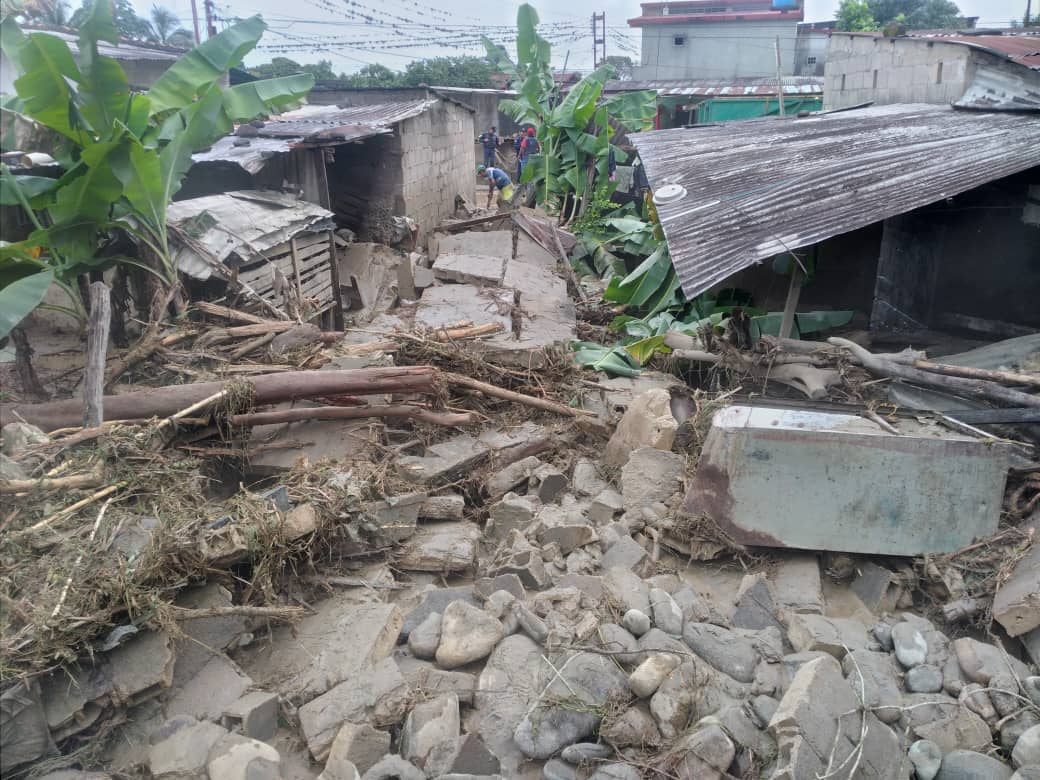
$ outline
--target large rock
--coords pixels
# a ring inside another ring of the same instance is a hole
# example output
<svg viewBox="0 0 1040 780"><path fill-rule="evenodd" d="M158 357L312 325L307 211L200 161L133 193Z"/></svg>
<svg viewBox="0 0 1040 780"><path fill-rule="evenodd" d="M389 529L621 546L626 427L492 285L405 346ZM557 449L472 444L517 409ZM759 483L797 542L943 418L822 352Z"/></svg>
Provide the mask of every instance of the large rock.
<svg viewBox="0 0 1040 780"><path fill-rule="evenodd" d="M461 703L473 704L477 683L476 675L464 672L438 669L434 664L401 654L396 661L410 688L423 698L449 693L455 694Z"/></svg>
<svg viewBox="0 0 1040 780"><path fill-rule="evenodd" d="M1030 676L1029 669L1021 662L994 646L963 636L951 644L960 666L966 677L975 682L986 684L995 676L1011 673L1020 679Z"/></svg>
<svg viewBox="0 0 1040 780"><path fill-rule="evenodd" d="M427 780L424 772L399 756L395 755L387 755L362 775L362 780Z"/></svg>
<svg viewBox="0 0 1040 780"><path fill-rule="evenodd" d="M221 780L281 780L281 756L275 748L260 741L236 734L228 734L213 746L208 754L207 769L210 778L221 778Z"/></svg>
<svg viewBox="0 0 1040 780"><path fill-rule="evenodd" d="M424 770L428 777L436 777L447 772L451 767L459 746L460 717L458 698L452 694L446 694L416 705L406 718L401 737L401 755Z"/></svg>
<svg viewBox="0 0 1040 780"><path fill-rule="evenodd" d="M1020 767L1040 764L1040 725L1036 725L1021 734L1012 752L1012 759L1015 766Z"/></svg>
<svg viewBox="0 0 1040 780"><path fill-rule="evenodd" d="M408 635L408 647L416 658L427 660L433 659L440 643L442 615L434 611Z"/></svg>
<svg viewBox="0 0 1040 780"><path fill-rule="evenodd" d="M763 573L745 575L740 584L737 603L732 619L733 627L755 630L762 630L768 628L775 628L783 634L787 632L778 617L778 613L771 584Z"/></svg>
<svg viewBox="0 0 1040 780"><path fill-rule="evenodd" d="M867 707L885 724L894 724L899 720L902 712L902 694L899 684L899 671L892 657L887 653L878 653L865 650L854 650L846 655L842 663L844 674L849 684L862 698Z"/></svg>
<svg viewBox="0 0 1040 780"><path fill-rule="evenodd" d="M375 666L356 669L351 676L328 691L299 708L300 725L312 756L318 761L324 760L339 729L346 722L370 722L378 727L396 725L404 718L411 696L411 690L393 658L386 658Z"/></svg>
<svg viewBox="0 0 1040 780"><path fill-rule="evenodd" d="M204 780L207 776L206 767L210 751L229 732L215 724L203 721L184 726L153 746L148 753L148 767L152 776L166 780Z"/></svg>
<svg viewBox="0 0 1040 780"><path fill-rule="evenodd" d="M639 646L635 637L622 626L610 623L601 625L597 632L600 647L610 652L612 657L624 666L630 666L638 663L639 655Z"/></svg>
<svg viewBox="0 0 1040 780"><path fill-rule="evenodd" d="M1015 566L1007 580L1001 585L993 599L993 616L1005 629L1010 636L1018 636L1040 627L1040 545L1033 544L1029 551Z"/></svg>
<svg viewBox="0 0 1040 780"><path fill-rule="evenodd" d="M1013 770L998 760L982 753L964 749L956 749L946 754L935 780L1010 780L1013 774Z"/></svg>
<svg viewBox="0 0 1040 780"><path fill-rule="evenodd" d="M524 634L515 634L502 640L489 657L479 677L477 691L474 701L476 713L469 730L478 732L490 751L500 760L503 774L508 777L517 776L519 764L524 758L513 739L513 734L527 713L532 698L541 691L549 671L541 657L544 650Z"/></svg>
<svg viewBox="0 0 1040 780"><path fill-rule="evenodd" d="M840 661L848 650L858 650L867 649L870 644L866 628L862 623L850 618L830 618L814 614L796 614L791 618L788 634L789 639L794 649L799 652L812 651L826 652Z"/></svg>
<svg viewBox="0 0 1040 780"><path fill-rule="evenodd" d="M604 598L622 614L631 609L635 609L645 614L651 614L650 590L646 582L629 569L617 567L605 570L601 580Z"/></svg>
<svg viewBox="0 0 1040 780"><path fill-rule="evenodd" d="M738 682L727 675L718 671L696 656L689 656L666 678L651 699L650 710L665 741L674 739L684 733L691 722L715 713L729 706L738 706L751 694L751 686Z"/></svg>
<svg viewBox="0 0 1040 780"><path fill-rule="evenodd" d="M621 489L625 511L633 511L658 502L667 502L681 487L681 482L685 469L685 460L678 455L649 447L643 447L632 452L621 473Z"/></svg>
<svg viewBox="0 0 1040 780"><path fill-rule="evenodd" d="M325 768L325 773L336 777L349 774L345 765L349 762L358 772L364 773L378 762L390 749L391 737L389 732L376 729L368 724L357 724L347 722L340 728L331 746Z"/></svg>
<svg viewBox="0 0 1040 780"><path fill-rule="evenodd" d="M441 640L436 652L436 661L442 668L453 669L483 658L489 655L504 634L502 623L484 611L461 601L451 603L445 610L441 622Z"/></svg>
<svg viewBox="0 0 1040 780"><path fill-rule="evenodd" d="M721 780L735 756L736 751L733 742L719 724L708 723L699 726L681 739L676 745L677 751L681 757L678 764L671 770L679 780Z"/></svg>
<svg viewBox="0 0 1040 780"><path fill-rule="evenodd" d="M634 706L627 709L616 718L603 725L600 730L600 736L603 741L619 750L630 747L645 748L652 748L661 744L661 734L653 718L645 706Z"/></svg>
<svg viewBox="0 0 1040 780"><path fill-rule="evenodd" d="M641 576L649 573L650 565L648 552L630 536L624 535L611 545L604 554L601 563L602 569L622 568L630 570Z"/></svg>
<svg viewBox="0 0 1040 780"><path fill-rule="evenodd" d="M558 660L553 664L559 671L543 694L542 706L536 707L525 716L514 733L515 742L528 757L539 759L546 759L562 748L592 734L600 722L608 702L624 697L627 691L627 678L609 657L588 652L583 652Z"/></svg>
<svg viewBox="0 0 1040 780"><path fill-rule="evenodd" d="M480 535L479 527L467 521L460 521L426 526L415 535L403 548L395 558L396 566L403 570L411 571L444 572L444 573L464 571L473 567L476 557L476 548Z"/></svg>
<svg viewBox="0 0 1040 780"><path fill-rule="evenodd" d="M752 641L732 630L706 623L691 623L686 624L683 631L683 639L694 652L716 669L741 682L748 683L753 681L760 656Z"/></svg>
<svg viewBox="0 0 1040 780"><path fill-rule="evenodd" d="M992 740L990 729L982 718L963 705L952 708L942 708L942 716L931 720L913 725L913 732L920 738L936 743L944 753L959 748L974 750L985 750ZM915 694L919 696L927 696L930 694Z"/></svg>
<svg viewBox="0 0 1040 780"><path fill-rule="evenodd" d="M609 483L600 476L599 469L595 462L587 458L579 458L574 462L571 483L576 494L580 496L593 497L610 488Z"/></svg>
<svg viewBox="0 0 1040 780"><path fill-rule="evenodd" d="M908 669L924 664L927 659L928 647L926 639L921 631L911 623L903 621L892 626L892 639L896 657L903 666Z"/></svg>
<svg viewBox="0 0 1040 780"><path fill-rule="evenodd" d="M671 412L671 394L665 389L656 388L648 391L635 398L623 416L605 449L603 461L607 467L618 468L625 465L633 451L643 447L649 447L670 452L679 425Z"/></svg>
<svg viewBox="0 0 1040 780"><path fill-rule="evenodd" d="M652 607L654 624L665 633L675 636L681 636L684 618L682 609L667 591L660 588L651 588L650 593L650 599Z"/></svg>
<svg viewBox="0 0 1040 780"><path fill-rule="evenodd" d="M455 587L443 588L431 588L424 593L422 601L405 617L400 632L400 640L407 640L411 632L434 612L443 614L445 608L454 601L464 601L474 606L480 606L474 594L474 586L468 585Z"/></svg>
<svg viewBox="0 0 1040 780"><path fill-rule="evenodd" d="M842 675L838 662L832 658L822 657L807 663L800 668L780 703L769 725L777 741L780 756L774 780L798 780L824 775L830 767L842 765L859 744L863 726L862 718L866 718L866 735L860 759L862 777L892 778L905 777L909 774L908 762L896 734L870 713L864 715L856 695Z"/></svg>
<svg viewBox="0 0 1040 780"><path fill-rule="evenodd" d="M667 654L653 654L639 666L629 677L629 685L633 693L638 697L644 699L650 697L660 686L664 680L674 669L680 665L682 659L678 656Z"/></svg>
<svg viewBox="0 0 1040 780"><path fill-rule="evenodd" d="M498 502L491 506L488 521L485 528L485 537L498 542L504 541L514 529L522 532L533 522L538 509L538 503L530 498L508 493Z"/></svg>
<svg viewBox="0 0 1040 780"><path fill-rule="evenodd" d="M2 451L4 455L13 458L19 458L25 451L29 447L50 442L50 437L39 428L30 424L19 422L14 422L4 425L0 434L2 438Z"/></svg>

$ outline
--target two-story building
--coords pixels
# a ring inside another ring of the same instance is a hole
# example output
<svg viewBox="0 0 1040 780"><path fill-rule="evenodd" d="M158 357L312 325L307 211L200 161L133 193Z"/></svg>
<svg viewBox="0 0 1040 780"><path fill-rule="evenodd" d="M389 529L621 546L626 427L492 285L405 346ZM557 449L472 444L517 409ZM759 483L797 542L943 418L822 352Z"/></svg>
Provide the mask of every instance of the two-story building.
<svg viewBox="0 0 1040 780"><path fill-rule="evenodd" d="M629 26L642 29L642 62L635 68L634 77L639 80L709 79L715 80L776 76L778 47L781 75L792 76L800 72L796 58L799 22L804 18L803 0L683 0L679 2L643 2L641 15L628 21Z"/></svg>

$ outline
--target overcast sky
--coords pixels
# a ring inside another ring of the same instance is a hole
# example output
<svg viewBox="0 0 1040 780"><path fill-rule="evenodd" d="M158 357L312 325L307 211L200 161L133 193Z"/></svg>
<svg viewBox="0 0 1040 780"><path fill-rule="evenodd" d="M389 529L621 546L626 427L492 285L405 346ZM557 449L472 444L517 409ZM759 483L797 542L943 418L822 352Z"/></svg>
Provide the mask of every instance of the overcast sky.
<svg viewBox="0 0 1040 780"><path fill-rule="evenodd" d="M337 72L353 72L368 63L379 63L400 71L412 60L436 56L479 55L484 52L477 39L482 31L505 41L514 27L517 3L490 3L485 0L296 0L290 4L281 0L215 0L218 16L231 17L261 13L271 26L261 45L300 47L287 51L257 49L247 60L248 65L263 62L274 56L286 56L303 63L329 58ZM554 65L588 70L592 65L591 14L601 11L607 13L607 54L626 54L638 61L639 30L627 27L626 20L639 14L638 0L557 0L533 3L540 13L544 32L553 44ZM1006 26L1012 18L1022 18L1027 0L955 0L965 15L979 16L981 26ZM833 19L839 0L805 0L807 22ZM156 0L179 14L185 27L191 27L190 0ZM345 15L348 7L370 16L375 24ZM133 0L140 13L146 16L153 0ZM438 45L425 45L438 38L446 40ZM203 0L198 0L199 14L203 13Z"/></svg>

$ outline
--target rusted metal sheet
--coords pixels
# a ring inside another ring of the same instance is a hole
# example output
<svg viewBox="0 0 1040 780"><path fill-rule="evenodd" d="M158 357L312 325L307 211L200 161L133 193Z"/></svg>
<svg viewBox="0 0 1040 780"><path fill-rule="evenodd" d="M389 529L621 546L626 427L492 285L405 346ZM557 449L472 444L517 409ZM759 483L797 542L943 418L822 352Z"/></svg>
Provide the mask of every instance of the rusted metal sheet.
<svg viewBox="0 0 1040 780"><path fill-rule="evenodd" d="M911 32L910 37L927 39L960 44L992 53L1010 60L1031 69L1040 70L1040 33L1027 31L1003 34L965 34L960 32L940 31L928 31L926 32Z"/></svg>
<svg viewBox="0 0 1040 780"><path fill-rule="evenodd" d="M911 431L912 420L899 420L904 435L891 435L867 419L855 415L741 406L732 406L715 413L686 502L687 511L696 516L708 516L739 543L754 546L780 547L903 556L954 551L997 530L1008 465L1008 453L992 444L923 427Z"/></svg>
<svg viewBox="0 0 1040 780"><path fill-rule="evenodd" d="M777 94L776 78L757 78L664 80L642 81L620 80L608 81L604 87L604 93L614 93L651 90L663 97L675 96L688 97L724 97L765 96ZM824 79L815 77L783 77L782 82L783 93L787 95L823 95Z"/></svg>
<svg viewBox="0 0 1040 780"><path fill-rule="evenodd" d="M631 135L655 192L667 185L681 185L682 195L657 207L671 255L685 294L692 298L743 269L770 258L958 194L1040 164L1040 120L1036 115L959 111L947 106L913 104L880 106L800 118L767 118Z"/></svg>

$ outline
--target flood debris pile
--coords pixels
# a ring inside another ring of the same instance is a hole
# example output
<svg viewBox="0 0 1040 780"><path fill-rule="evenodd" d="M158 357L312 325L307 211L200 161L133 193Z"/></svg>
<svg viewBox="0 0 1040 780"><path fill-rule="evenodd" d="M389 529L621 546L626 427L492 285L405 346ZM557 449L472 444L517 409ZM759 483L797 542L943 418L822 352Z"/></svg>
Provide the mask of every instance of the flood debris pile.
<svg viewBox="0 0 1040 780"><path fill-rule="evenodd" d="M634 378L584 379L560 350L576 331L575 309L551 251L515 220L449 225L432 243L430 257L386 253L382 279L361 279L360 301L374 301L344 334L264 318L212 302L196 306L194 323L157 336L158 348L130 367L135 384L105 397L106 424L79 430L79 402L5 405L3 434L2 759L5 777L335 780L525 778L791 778L1030 778L1040 775L1040 592L1036 468L1026 447L937 426L935 413L890 413L878 406L816 406L692 389L674 376L647 371ZM873 387L834 345L796 347L765 342L827 365L850 394Z"/></svg>

